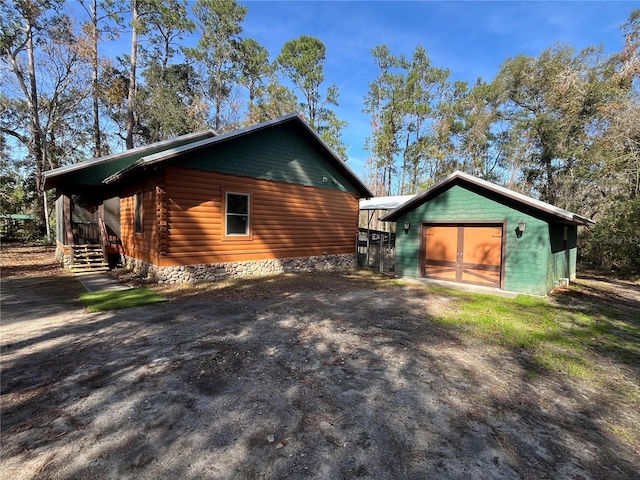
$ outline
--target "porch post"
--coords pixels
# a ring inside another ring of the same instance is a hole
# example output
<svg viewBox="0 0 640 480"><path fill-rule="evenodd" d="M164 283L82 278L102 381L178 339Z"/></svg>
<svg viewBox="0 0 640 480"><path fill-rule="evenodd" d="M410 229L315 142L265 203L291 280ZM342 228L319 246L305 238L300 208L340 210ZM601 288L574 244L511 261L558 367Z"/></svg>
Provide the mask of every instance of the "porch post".
<svg viewBox="0 0 640 480"><path fill-rule="evenodd" d="M104 220L104 202L102 199L98 208L98 226L100 241L103 251L104 260L108 265L108 248L109 244L108 237Z"/></svg>
<svg viewBox="0 0 640 480"><path fill-rule="evenodd" d="M63 211L64 221L66 240L66 244L70 247L74 246L74 241L71 220L71 201L70 196L63 192Z"/></svg>
<svg viewBox="0 0 640 480"><path fill-rule="evenodd" d="M71 210L71 199L69 195L65 192L63 192L63 212L66 243L68 247L69 253L69 265L74 265L74 253L73 249L74 245L74 239L72 226L71 221L72 217Z"/></svg>

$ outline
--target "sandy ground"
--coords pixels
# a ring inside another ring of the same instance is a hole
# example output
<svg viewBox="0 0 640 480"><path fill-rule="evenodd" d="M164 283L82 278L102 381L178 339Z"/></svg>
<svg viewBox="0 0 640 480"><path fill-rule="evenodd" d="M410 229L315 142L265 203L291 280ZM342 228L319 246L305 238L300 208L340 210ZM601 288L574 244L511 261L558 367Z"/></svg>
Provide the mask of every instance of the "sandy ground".
<svg viewBox="0 0 640 480"><path fill-rule="evenodd" d="M638 479L640 453L605 428L602 418L614 414L638 422L638 412L602 391L584 389L566 377L552 375L529 379L524 370L526 358L518 352L488 346L457 330L439 326L430 320L454 301L454 297L433 295L418 287L382 286L356 276L323 274L315 284L308 276L266 281L258 288L243 288L242 284L212 293L198 290L168 291L171 302L107 313L89 314L76 299L82 288L75 278L52 265L50 249L3 249L1 349L2 447L0 470L4 479L152 479L255 478L482 479ZM633 289L625 301L640 309Z"/></svg>

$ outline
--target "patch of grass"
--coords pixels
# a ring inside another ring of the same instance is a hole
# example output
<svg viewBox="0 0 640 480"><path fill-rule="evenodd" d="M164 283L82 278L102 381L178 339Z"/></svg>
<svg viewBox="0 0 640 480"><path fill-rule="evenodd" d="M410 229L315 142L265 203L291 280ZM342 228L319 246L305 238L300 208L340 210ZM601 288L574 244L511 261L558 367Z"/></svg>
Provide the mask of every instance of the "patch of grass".
<svg viewBox="0 0 640 480"><path fill-rule="evenodd" d="M550 348L540 348L536 353L535 357L537 361L545 370L557 372L572 377L588 379L593 379L597 378L597 373L594 369L595 365L580 354L580 351L554 351Z"/></svg>
<svg viewBox="0 0 640 480"><path fill-rule="evenodd" d="M96 292L81 293L80 298L90 312L106 311L132 307L156 303L168 300L161 296L154 291L143 287L126 290L119 290Z"/></svg>
<svg viewBox="0 0 640 480"><path fill-rule="evenodd" d="M572 377L595 381L605 374L598 359L605 356L639 371L640 367L640 326L628 321L623 310L604 305L590 304L568 305L556 302L552 299L522 295L512 299L476 294L457 294L456 308L442 313L440 320L445 325L462 327L472 335L490 344L495 344L515 351L520 350L525 351L531 361L525 362L527 373L532 379L543 373L558 373Z"/></svg>
<svg viewBox="0 0 640 480"><path fill-rule="evenodd" d="M607 423L605 425L606 429L626 442L631 445L640 445L640 435L636 427L629 427L625 425L618 423Z"/></svg>

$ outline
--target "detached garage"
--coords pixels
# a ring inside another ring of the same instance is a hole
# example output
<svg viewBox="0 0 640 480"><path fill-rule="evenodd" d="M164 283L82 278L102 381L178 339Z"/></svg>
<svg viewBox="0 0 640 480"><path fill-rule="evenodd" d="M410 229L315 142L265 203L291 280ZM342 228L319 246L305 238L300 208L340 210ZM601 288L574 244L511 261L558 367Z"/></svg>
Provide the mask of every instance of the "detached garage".
<svg viewBox="0 0 640 480"><path fill-rule="evenodd" d="M577 227L595 224L592 220L461 172L457 171L428 190L408 201L380 220L397 222L396 255L396 275L429 278L454 282L487 286L515 292L545 295L555 286L565 279L574 280L576 275L577 241Z"/></svg>

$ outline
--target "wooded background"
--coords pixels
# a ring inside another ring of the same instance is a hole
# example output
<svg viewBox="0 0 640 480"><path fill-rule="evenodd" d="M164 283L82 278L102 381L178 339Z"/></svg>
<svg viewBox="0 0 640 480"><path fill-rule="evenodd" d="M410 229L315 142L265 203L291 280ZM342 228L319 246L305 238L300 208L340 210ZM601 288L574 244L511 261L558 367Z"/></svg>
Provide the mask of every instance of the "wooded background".
<svg viewBox="0 0 640 480"><path fill-rule="evenodd" d="M305 36L289 40L277 55L243 34L242 24L249 8L231 0L81 0L72 19L61 0L18 0L0 5L2 29L0 39L0 212L37 214L36 230L42 235L52 209L41 188L43 171L114 152L122 142L129 148L208 128L220 133L299 111L341 158L347 160L341 133L348 125L334 113L339 99L338 86L327 83L324 71L326 48L321 39ZM606 55L601 45L577 51L569 44L553 44L536 57L522 55L505 59L494 79L478 79L473 84L452 80L452 71L432 64L427 51L418 44L411 55L394 52L384 45L372 46L371 57L379 72L371 81L362 109L371 117L371 133L365 143L369 156L366 181L377 196L417 193L458 169L597 220L596 226L582 233L581 258L591 266L627 274L640 274L640 9L632 11L619 32L625 41L622 51ZM105 45L117 38L130 40L130 49L107 57ZM196 31L199 41L188 48L183 39Z"/></svg>

